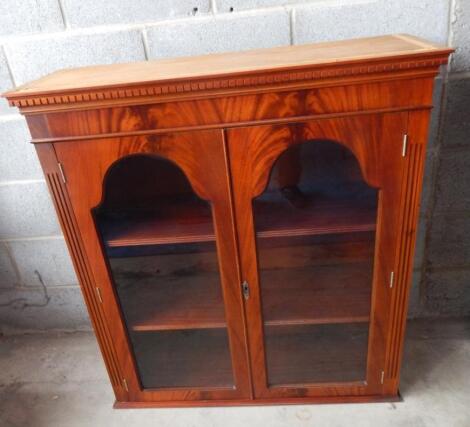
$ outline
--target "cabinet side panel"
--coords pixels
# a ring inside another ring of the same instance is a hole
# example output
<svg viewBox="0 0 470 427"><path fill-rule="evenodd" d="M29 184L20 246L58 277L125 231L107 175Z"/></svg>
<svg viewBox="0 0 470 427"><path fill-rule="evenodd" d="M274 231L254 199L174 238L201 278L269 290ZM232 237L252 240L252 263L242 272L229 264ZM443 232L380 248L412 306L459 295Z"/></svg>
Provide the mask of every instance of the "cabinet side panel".
<svg viewBox="0 0 470 427"><path fill-rule="evenodd" d="M102 313L95 298L92 275L88 260L82 243L80 234L68 196L67 191L63 183L63 179L52 144L36 145L37 151L61 226L73 263L85 301L105 363L109 376L117 397L123 393L121 382L121 374L116 354L109 331Z"/></svg>
<svg viewBox="0 0 470 427"><path fill-rule="evenodd" d="M402 184L402 191L399 215L399 224L397 236L397 246L395 258L396 272L396 282L390 315L391 315L388 350L388 357L386 369L389 374L391 382L390 386L393 393L397 391L403 347L408 303L411 283L412 269L417 229L417 222L419 213L424 165L425 149L428 135L429 111L410 112L408 128L408 145L405 152L405 169Z"/></svg>
<svg viewBox="0 0 470 427"><path fill-rule="evenodd" d="M369 344L369 377L375 379L374 389L376 393L387 395L385 383L389 375L387 368L387 348L390 325L390 308L395 290L394 286L391 282L395 267L395 255L397 244L397 236L399 228L398 214L400 210L401 184L403 176L405 160L402 156L402 142L406 129L408 118L407 112L381 116L381 124L377 126L377 139L380 143L379 165L380 177L379 209L377 219L376 253L374 263L374 285L372 298L371 337Z"/></svg>

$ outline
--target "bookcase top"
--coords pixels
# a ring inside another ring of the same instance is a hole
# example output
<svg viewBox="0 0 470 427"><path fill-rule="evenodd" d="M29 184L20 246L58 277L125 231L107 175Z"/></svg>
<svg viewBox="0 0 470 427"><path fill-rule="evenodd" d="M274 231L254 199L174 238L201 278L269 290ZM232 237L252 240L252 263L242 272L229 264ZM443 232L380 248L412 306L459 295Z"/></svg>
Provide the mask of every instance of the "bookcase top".
<svg viewBox="0 0 470 427"><path fill-rule="evenodd" d="M449 55L453 50L409 35L400 34L367 38L236 52L118 64L92 66L60 70L34 81L25 84L3 94L12 105L26 110L43 109L48 106L90 105L102 101L120 103L127 99L156 100L187 96L192 97L210 92L219 93L238 92L282 85L299 87L313 81L352 78L356 76L431 67L446 63Z"/></svg>

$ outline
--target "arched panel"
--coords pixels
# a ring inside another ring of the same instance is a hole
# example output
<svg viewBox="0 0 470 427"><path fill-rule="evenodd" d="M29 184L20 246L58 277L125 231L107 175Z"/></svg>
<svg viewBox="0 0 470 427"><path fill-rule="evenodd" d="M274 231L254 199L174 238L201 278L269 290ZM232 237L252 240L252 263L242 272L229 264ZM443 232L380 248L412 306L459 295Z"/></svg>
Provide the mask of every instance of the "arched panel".
<svg viewBox="0 0 470 427"><path fill-rule="evenodd" d="M214 136L208 137L206 132L195 132L190 135L186 133L157 136L128 137L116 139L105 139L94 142L84 141L68 145L56 145L58 150L67 147L68 154L74 157L75 163L81 167L88 178L86 182L103 183L106 175L112 166L126 156L145 155L154 155L171 162L178 166L183 172L197 196L205 200L215 201L219 194L216 190L217 185L214 181L226 178L222 169L216 168L211 168L212 159L218 159L223 153L223 149L220 145L219 134L215 132L209 132ZM86 197L95 207L99 204L103 197L101 184L86 187L87 193ZM89 162L90 157L94 159L94 163Z"/></svg>
<svg viewBox="0 0 470 427"><path fill-rule="evenodd" d="M228 130L228 141L239 241L242 260L242 278L250 284L250 296L245 305L250 327L250 355L253 366L253 381L256 396L260 398L276 397L317 396L327 393L367 394L380 388L385 350L382 327L384 316L373 308L387 300L387 282L392 260L388 257L389 227L396 220L383 210L383 201L395 198L397 188L391 185L400 169L401 143L406 124L406 115L367 115L308 121L283 125L254 126Z"/></svg>
<svg viewBox="0 0 470 427"><path fill-rule="evenodd" d="M101 204L93 210L97 227L107 258L112 279L126 326L141 384L143 389L185 387L207 387L234 388L234 383L216 244L215 232L210 204L196 195L182 170L173 162L152 154L136 154L122 158L110 166L103 183L103 198ZM211 377L209 373L216 365L219 374Z"/></svg>
<svg viewBox="0 0 470 427"><path fill-rule="evenodd" d="M380 160L379 142L370 131L378 126L377 117L360 120L340 119L311 121L292 125L254 127L244 133L245 143L250 142L243 159L250 164L253 171L252 186L252 197L257 197L264 189L268 181L270 172L275 161L289 146L315 140L321 141L330 140L345 147L353 153L357 160L364 180L372 187L380 187Z"/></svg>
<svg viewBox="0 0 470 427"><path fill-rule="evenodd" d="M98 295L109 323L116 331L113 344L119 349L130 400L152 401L160 400L226 399L247 396L249 384L237 260L226 158L221 131L204 131L169 135L106 139L56 144L55 149L66 178L73 209L82 232L87 255L90 260Z"/></svg>
<svg viewBox="0 0 470 427"><path fill-rule="evenodd" d="M103 182L102 201L93 210L107 246L110 250L114 248L181 242L215 242L215 235L212 219L211 204L197 195L183 171L176 163L154 154L136 154L125 156L114 162L106 172Z"/></svg>
<svg viewBox="0 0 470 427"><path fill-rule="evenodd" d="M177 164L161 156L145 153L147 154L132 154L119 159L110 166L105 175L103 181L102 199L99 205L111 208L127 204L131 205L154 202L157 198L179 194L195 193L186 176Z"/></svg>
<svg viewBox="0 0 470 427"><path fill-rule="evenodd" d="M381 163L380 147L382 143L380 131L383 128L381 124L382 120L381 116L371 116L360 117L362 119L340 118L332 120L322 120L306 122L305 125L299 127L296 140L305 141L316 139L326 139L337 142L350 150L356 158L364 179L370 187L380 187L381 183L380 179Z"/></svg>

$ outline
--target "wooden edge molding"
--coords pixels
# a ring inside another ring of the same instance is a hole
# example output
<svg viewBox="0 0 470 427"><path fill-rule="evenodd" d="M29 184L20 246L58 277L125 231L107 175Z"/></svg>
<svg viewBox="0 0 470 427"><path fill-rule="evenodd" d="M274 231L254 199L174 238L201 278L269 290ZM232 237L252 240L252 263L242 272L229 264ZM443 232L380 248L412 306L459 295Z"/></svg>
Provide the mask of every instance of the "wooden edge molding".
<svg viewBox="0 0 470 427"><path fill-rule="evenodd" d="M392 302L391 319L391 332L389 346L389 357L386 369L389 378L395 378L399 375L400 359L402 353L403 337L406 320L407 307L410 288L410 282L414 249L416 237L416 223L419 210L420 189L422 184L422 177L424 166L424 148L422 143L414 143L410 145L405 176L403 182L401 216L402 225L400 232L398 251L396 255L398 265L396 291Z"/></svg>
<svg viewBox="0 0 470 427"><path fill-rule="evenodd" d="M408 107L383 108L358 111L349 111L336 113L314 114L272 119L251 120L247 121L221 122L212 124L174 127L153 129L151 128L138 130L107 133L92 133L86 134L65 136L37 137L32 137L30 141L33 144L39 144L91 140L133 137L143 137L151 135L157 135L193 131L200 131L216 129L228 129L251 126L277 125L299 123L312 120L322 120L360 116L378 114L387 114L408 111L415 111L432 110L433 105L417 105Z"/></svg>
<svg viewBox="0 0 470 427"><path fill-rule="evenodd" d="M98 305L94 299L94 293L93 276L85 253L76 221L71 208L69 200L58 173L52 173L48 172L46 174L46 180L54 202L57 212L74 264L75 270L79 279L83 295L86 302L90 317L96 333L110 378L113 387L120 387L122 375L110 332L103 314Z"/></svg>
<svg viewBox="0 0 470 427"><path fill-rule="evenodd" d="M248 406L271 405L301 405L324 404L351 403L363 403L402 402L403 400L400 394L394 395L372 395L350 396L325 396L307 397L291 398L287 397L273 398L267 398L220 400L196 400L174 401L120 401L116 400L113 406L116 409L145 409L159 407L171 408L188 407L202 407L227 406Z"/></svg>
<svg viewBox="0 0 470 427"><path fill-rule="evenodd" d="M96 88L92 90L67 91L62 93L26 94L12 92L5 94L11 106L18 107L25 112L50 110L49 106L57 109L74 108L85 105L90 107L98 104L113 103L132 99L132 104L150 97L153 103L170 98L179 98L190 95L196 97L200 94L206 95L235 92L242 90L261 91L267 88L285 87L287 85L304 85L320 84L324 81L340 79L349 78L361 77L376 74L407 72L414 70L435 69L448 62L448 51L424 57L409 57L377 62L355 62L347 64L342 63L326 66L317 66L297 67L285 70L273 71L266 70L225 76L195 78L188 80L167 81L140 85Z"/></svg>

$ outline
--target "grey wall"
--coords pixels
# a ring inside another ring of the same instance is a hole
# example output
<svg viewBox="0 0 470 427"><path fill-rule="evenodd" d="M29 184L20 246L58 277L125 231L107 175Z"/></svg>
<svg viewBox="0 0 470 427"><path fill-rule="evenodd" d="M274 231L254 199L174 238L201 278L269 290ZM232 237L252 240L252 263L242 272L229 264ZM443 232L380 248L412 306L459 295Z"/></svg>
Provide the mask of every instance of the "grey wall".
<svg viewBox="0 0 470 427"><path fill-rule="evenodd" d="M432 134L428 156L411 306L412 316L470 314L470 241L467 237L470 233L470 147L466 141L470 128L470 2L463 0L304 0L164 0L3 0L0 4L0 92L60 68L96 64L144 60L156 58L304 43L392 33L406 32L458 47L448 75L446 69L437 83ZM0 324L4 332L44 329L88 329L89 324L76 279L33 148L28 142L29 135L23 119L0 99Z"/></svg>
<svg viewBox="0 0 470 427"><path fill-rule="evenodd" d="M422 256L421 268L416 274L416 285L413 290L411 312L417 316L431 315L457 316L470 314L470 133L470 2L466 0L456 0L451 3L450 13L449 44L457 49L453 56L449 71L444 80L442 105L439 120L435 120L437 128L435 141L428 155L426 184L427 198L424 202L422 212L424 231L421 236L420 249Z"/></svg>

